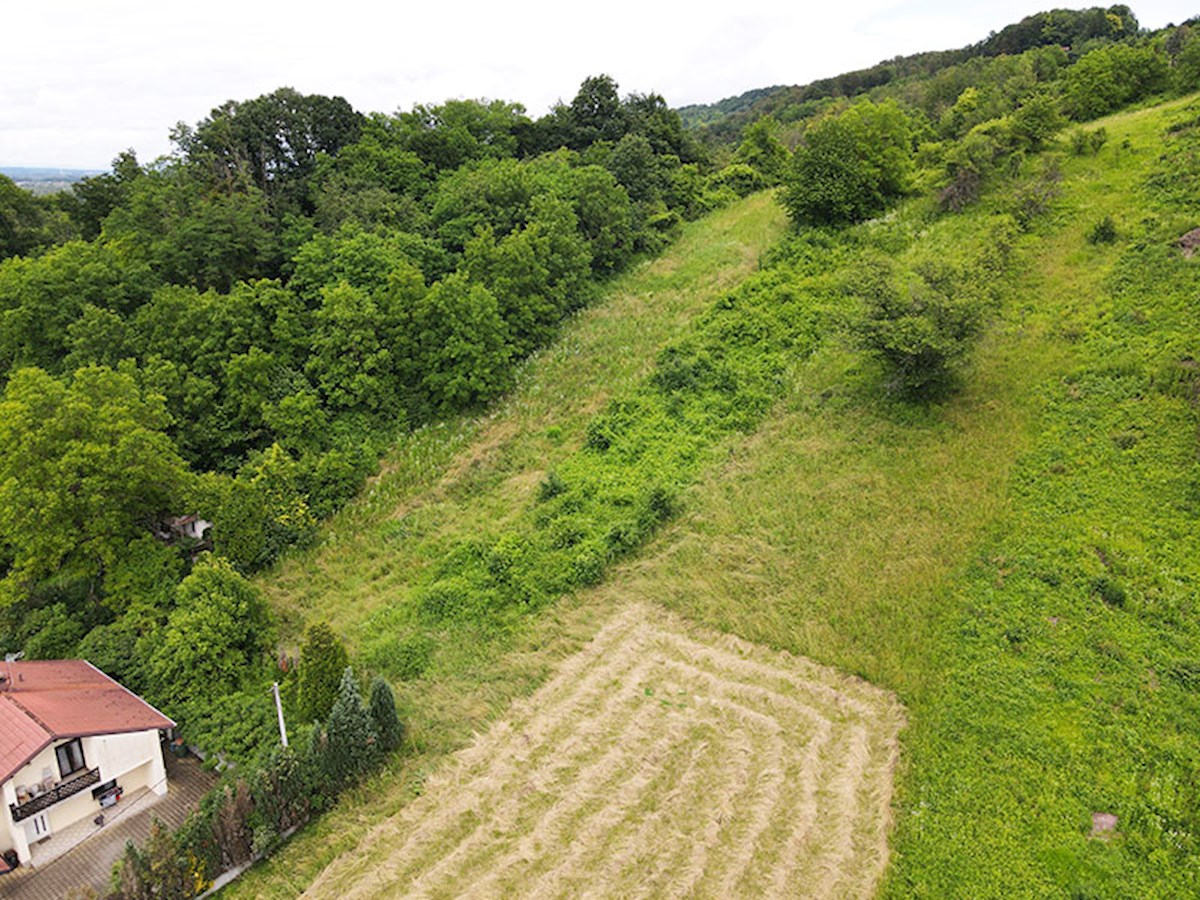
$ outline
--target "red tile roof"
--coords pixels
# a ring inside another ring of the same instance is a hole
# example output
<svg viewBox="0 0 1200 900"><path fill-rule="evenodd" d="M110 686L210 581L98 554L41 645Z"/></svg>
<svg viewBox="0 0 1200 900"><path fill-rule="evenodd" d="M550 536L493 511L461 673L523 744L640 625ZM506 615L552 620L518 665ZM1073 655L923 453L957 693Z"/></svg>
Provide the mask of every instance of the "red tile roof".
<svg viewBox="0 0 1200 900"><path fill-rule="evenodd" d="M156 709L84 660L20 661L7 664L0 660L0 678L7 679L0 687L0 783L13 775L45 747L58 740L105 734L124 733L172 727L175 723Z"/></svg>

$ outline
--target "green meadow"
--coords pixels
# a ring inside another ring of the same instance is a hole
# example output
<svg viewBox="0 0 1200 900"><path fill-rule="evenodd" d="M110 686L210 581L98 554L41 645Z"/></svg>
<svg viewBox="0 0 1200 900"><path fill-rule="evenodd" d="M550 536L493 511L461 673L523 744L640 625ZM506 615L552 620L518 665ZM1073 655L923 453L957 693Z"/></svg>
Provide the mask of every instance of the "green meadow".
<svg viewBox="0 0 1200 900"><path fill-rule="evenodd" d="M785 235L785 217L768 195L757 195L690 225L668 253L613 282L604 300L573 318L557 341L524 364L515 390L491 413L420 430L398 443L362 496L324 526L319 543L258 580L294 640L306 622L327 619L361 661L392 679L409 730L409 750L227 892L230 896L293 897L372 827L407 805L446 757L535 689L627 601L662 605L690 622L838 668L895 693L907 711L896 780L891 857L882 893L891 897L1184 897L1199 894L1200 630L1195 617L1200 567L1196 269L1174 242L1197 224L1194 157L1200 147L1200 104L1193 98L1100 120L1109 137L1096 154L1072 155L1065 136L961 213L938 213L929 197L910 199L883 218L841 231ZM889 392L883 367L853 341L856 278L879 256L914 270L946 266L957 289L975 291L987 307L983 335L944 396L918 403ZM1037 214L1027 214L1027 185L1053 184Z"/></svg>

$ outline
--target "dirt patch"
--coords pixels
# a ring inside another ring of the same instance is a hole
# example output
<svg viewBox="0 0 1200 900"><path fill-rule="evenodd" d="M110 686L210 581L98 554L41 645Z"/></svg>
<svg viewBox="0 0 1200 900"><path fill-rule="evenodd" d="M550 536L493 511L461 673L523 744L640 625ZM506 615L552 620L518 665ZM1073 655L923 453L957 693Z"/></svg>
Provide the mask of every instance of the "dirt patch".
<svg viewBox="0 0 1200 900"><path fill-rule="evenodd" d="M1176 243L1184 257L1190 259L1200 247L1200 228L1196 228L1180 237Z"/></svg>
<svg viewBox="0 0 1200 900"><path fill-rule="evenodd" d="M637 605L620 612L582 651L565 661L554 677L428 781L421 796L328 866L304 896L333 898L466 896L471 897L655 896L864 897L872 895L886 865L892 778L904 716L891 694L804 660L696 629L659 610Z"/></svg>
<svg viewBox="0 0 1200 900"><path fill-rule="evenodd" d="M1089 837L1107 840L1113 838L1118 834L1117 830L1118 818L1115 814L1100 812L1092 812L1092 827Z"/></svg>
<svg viewBox="0 0 1200 900"><path fill-rule="evenodd" d="M519 432L518 425L510 418L495 418L475 441L451 463L439 486L444 487L459 480L467 473L493 463L506 443L513 439Z"/></svg>

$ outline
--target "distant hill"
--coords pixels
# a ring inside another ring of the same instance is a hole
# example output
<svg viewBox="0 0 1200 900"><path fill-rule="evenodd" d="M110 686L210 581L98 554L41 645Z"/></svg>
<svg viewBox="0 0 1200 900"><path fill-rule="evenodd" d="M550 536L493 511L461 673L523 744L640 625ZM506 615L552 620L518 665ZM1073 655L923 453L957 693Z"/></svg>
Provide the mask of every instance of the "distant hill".
<svg viewBox="0 0 1200 900"><path fill-rule="evenodd" d="M748 111L760 100L777 92L787 90L787 86L778 85L750 90L735 97L730 97L713 104L691 104L677 109L685 127L694 127L710 123L731 114Z"/></svg>
<svg viewBox="0 0 1200 900"><path fill-rule="evenodd" d="M1031 15L996 32L972 45L958 49L924 52L882 61L874 66L814 81L804 85L757 88L709 105L693 104L677 110L687 128L704 128L707 140L719 143L736 140L745 125L765 115L773 115L784 121L805 118L819 111L831 98L852 97L905 79L927 77L972 59L1014 55L1039 47L1062 47L1074 56L1101 41L1119 40L1139 34L1139 22L1129 6L1117 5L1106 9L1098 7L1081 10L1056 9Z"/></svg>
<svg viewBox="0 0 1200 900"><path fill-rule="evenodd" d="M100 174L105 170L38 167L0 166L0 174L6 176L19 186L35 194L47 194L67 189L72 184L84 178Z"/></svg>

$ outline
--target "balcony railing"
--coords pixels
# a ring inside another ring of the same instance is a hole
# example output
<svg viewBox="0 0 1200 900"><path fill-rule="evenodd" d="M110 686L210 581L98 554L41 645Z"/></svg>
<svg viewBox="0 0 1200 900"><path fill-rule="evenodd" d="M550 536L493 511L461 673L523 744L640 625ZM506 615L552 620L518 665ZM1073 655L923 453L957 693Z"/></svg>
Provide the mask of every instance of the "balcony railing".
<svg viewBox="0 0 1200 900"><path fill-rule="evenodd" d="M10 804L13 822L19 822L36 814L100 781L100 773L98 768L88 771L70 780L61 782L51 789L21 804Z"/></svg>

